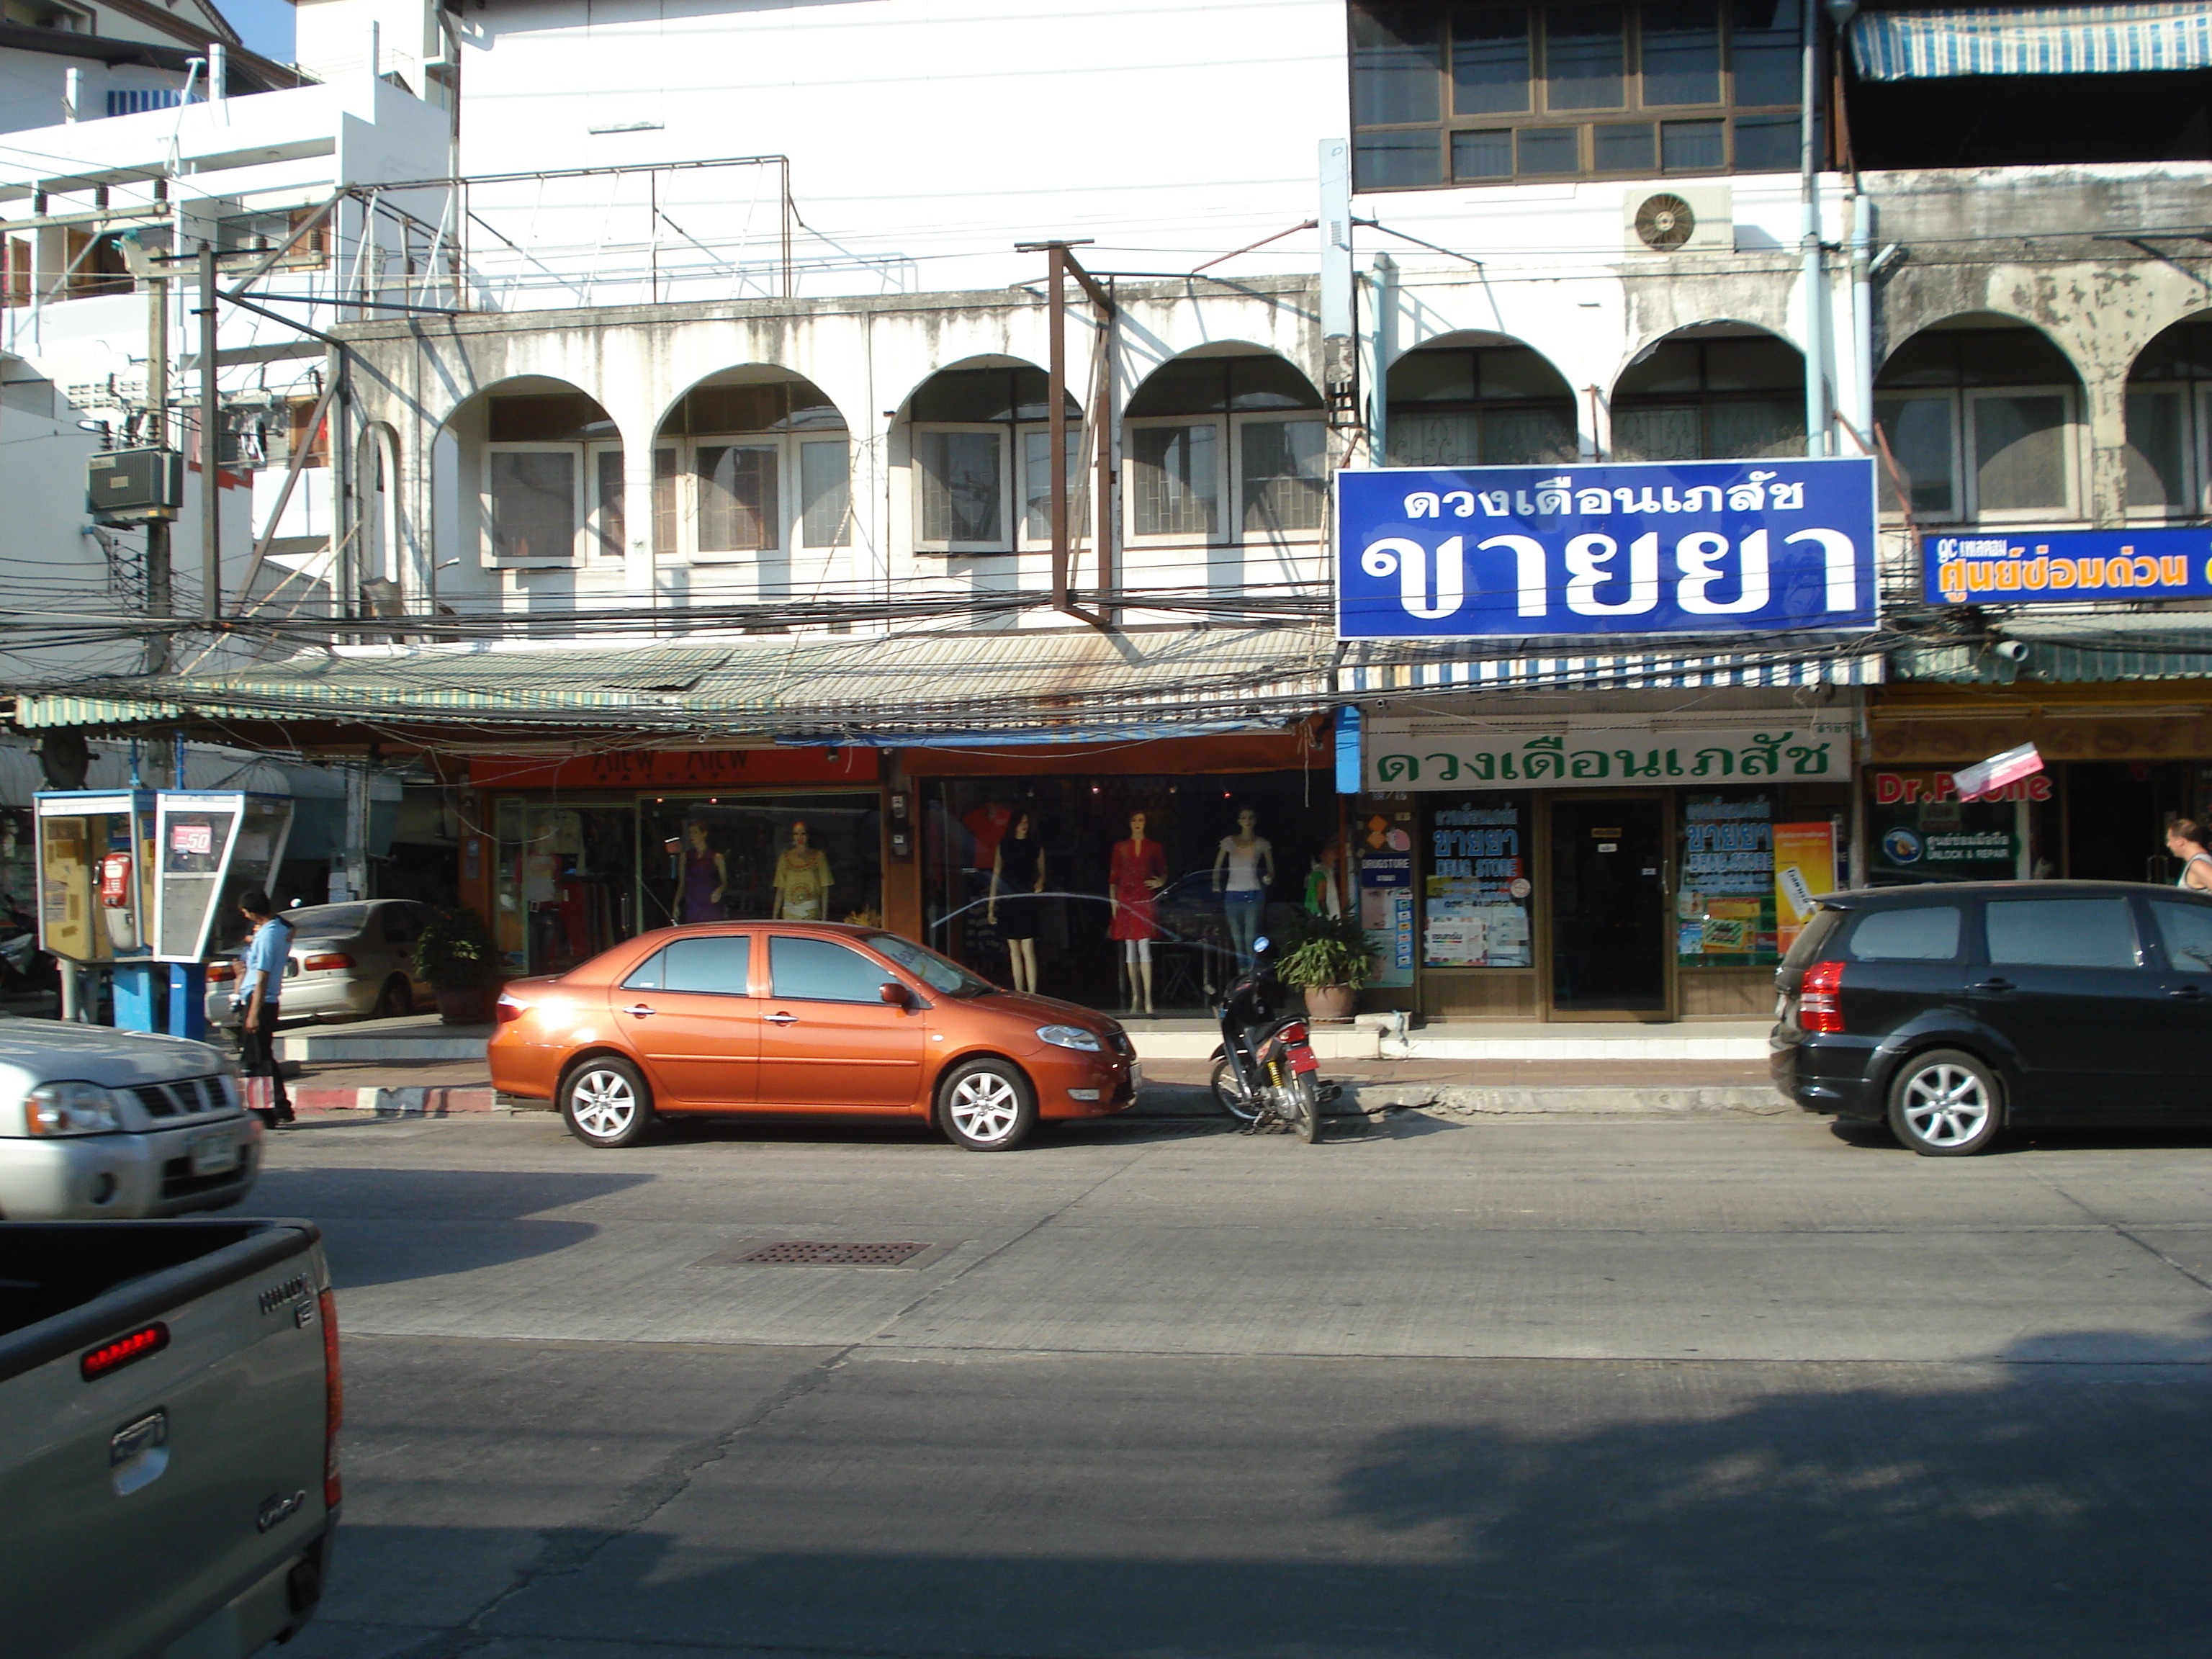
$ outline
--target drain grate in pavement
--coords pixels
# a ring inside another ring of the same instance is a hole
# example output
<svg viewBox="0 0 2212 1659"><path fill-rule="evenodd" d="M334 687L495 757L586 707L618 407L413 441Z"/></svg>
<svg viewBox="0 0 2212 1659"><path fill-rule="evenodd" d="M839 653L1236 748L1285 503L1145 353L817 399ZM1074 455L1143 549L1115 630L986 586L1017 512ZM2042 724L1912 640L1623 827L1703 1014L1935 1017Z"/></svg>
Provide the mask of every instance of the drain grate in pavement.
<svg viewBox="0 0 2212 1659"><path fill-rule="evenodd" d="M771 1265L839 1265L897 1267L933 1248L926 1243L830 1243L799 1241L771 1243L736 1256L738 1262Z"/></svg>

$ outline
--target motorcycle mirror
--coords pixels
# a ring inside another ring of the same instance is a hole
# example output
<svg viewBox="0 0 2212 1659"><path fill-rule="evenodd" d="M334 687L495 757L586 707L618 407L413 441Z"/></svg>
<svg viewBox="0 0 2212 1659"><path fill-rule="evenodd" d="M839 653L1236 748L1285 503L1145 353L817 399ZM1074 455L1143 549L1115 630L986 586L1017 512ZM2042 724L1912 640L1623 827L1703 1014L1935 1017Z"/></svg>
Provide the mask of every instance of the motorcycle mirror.
<svg viewBox="0 0 2212 1659"><path fill-rule="evenodd" d="M1261 935L1253 940L1253 949L1255 953L1263 952L1270 948L1271 941L1267 936Z"/></svg>

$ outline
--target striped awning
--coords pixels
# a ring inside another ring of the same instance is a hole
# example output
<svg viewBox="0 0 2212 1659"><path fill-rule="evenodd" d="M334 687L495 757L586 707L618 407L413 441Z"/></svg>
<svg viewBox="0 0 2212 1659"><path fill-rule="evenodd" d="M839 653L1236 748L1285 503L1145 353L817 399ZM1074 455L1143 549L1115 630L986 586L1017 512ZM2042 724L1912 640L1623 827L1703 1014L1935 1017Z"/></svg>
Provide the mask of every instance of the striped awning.
<svg viewBox="0 0 2212 1659"><path fill-rule="evenodd" d="M1372 642L1352 646L1339 670L1340 691L1347 697L1434 690L1641 690L1877 684L1884 678L1885 659L1878 650L1820 642L1759 652L1717 653L1695 648L1628 653L1475 657L1446 648L1417 651Z"/></svg>
<svg viewBox="0 0 2212 1659"><path fill-rule="evenodd" d="M1849 27L1852 60L1861 77L1876 81L1985 75L2052 75L2201 70L2212 66L2212 5L2202 3L2143 3L1861 12Z"/></svg>

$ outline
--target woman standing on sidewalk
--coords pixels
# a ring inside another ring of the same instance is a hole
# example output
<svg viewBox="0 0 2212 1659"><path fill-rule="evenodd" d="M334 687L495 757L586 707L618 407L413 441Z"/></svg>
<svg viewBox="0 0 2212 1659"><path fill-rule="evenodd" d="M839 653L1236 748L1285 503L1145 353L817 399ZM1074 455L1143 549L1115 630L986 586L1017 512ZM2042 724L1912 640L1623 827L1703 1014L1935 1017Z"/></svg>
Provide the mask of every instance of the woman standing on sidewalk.
<svg viewBox="0 0 2212 1659"><path fill-rule="evenodd" d="M258 887L247 889L240 896L239 908L254 929L241 963L234 998L240 1012L241 1063L248 1078L269 1078L270 1105L252 1107L268 1127L293 1122L294 1115L274 1049L282 984L292 939L292 928L276 915L266 892Z"/></svg>

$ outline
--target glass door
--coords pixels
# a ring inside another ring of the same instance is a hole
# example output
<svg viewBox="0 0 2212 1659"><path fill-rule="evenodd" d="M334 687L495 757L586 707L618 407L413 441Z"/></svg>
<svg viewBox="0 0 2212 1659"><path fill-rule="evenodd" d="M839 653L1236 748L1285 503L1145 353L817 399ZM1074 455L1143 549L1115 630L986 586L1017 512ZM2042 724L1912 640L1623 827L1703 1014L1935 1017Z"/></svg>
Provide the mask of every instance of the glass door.
<svg viewBox="0 0 2212 1659"><path fill-rule="evenodd" d="M1657 798L1590 799L1555 795L1550 803L1551 1011L1555 1018L1668 1018L1671 1014L1667 903L1668 848L1665 803Z"/></svg>

